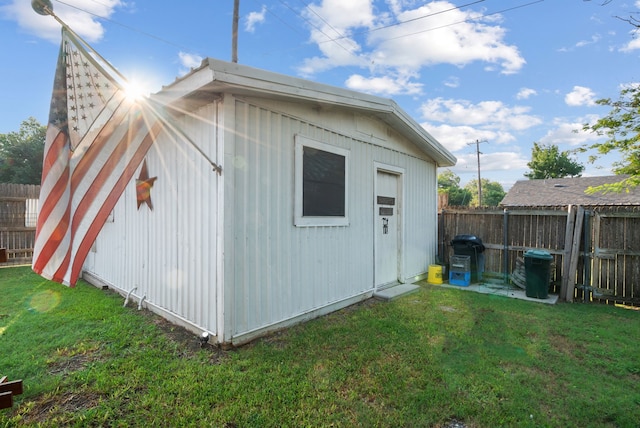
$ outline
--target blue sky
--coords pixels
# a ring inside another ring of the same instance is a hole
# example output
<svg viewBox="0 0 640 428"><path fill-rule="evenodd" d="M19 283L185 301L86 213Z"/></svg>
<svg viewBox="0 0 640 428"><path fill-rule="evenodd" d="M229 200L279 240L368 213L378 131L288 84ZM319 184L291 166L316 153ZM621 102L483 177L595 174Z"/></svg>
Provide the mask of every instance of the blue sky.
<svg viewBox="0 0 640 428"><path fill-rule="evenodd" d="M639 70L640 38L634 37L632 26L623 20L640 10L640 0L557 0L414 1L410 0L241 0L238 45L238 63L393 99L458 158L458 164L452 170L461 177L461 185L477 177L476 140L480 141L481 177L499 182L507 189L516 181L524 178L534 142L558 145L561 150L570 150L597 139L593 134L573 131L607 113L608 109L595 105L597 98L617 98L622 86L640 82ZM231 61L231 32L233 0L68 0L52 2L55 13L131 81L141 83L152 93L198 65L204 56ZM54 18L35 14L28 0L1 0L0 5L0 38L4 45L0 84L1 103L0 134L18 130L21 122L31 116L46 124L61 30ZM584 175L609 175L614 156L588 165L585 154L577 158L587 166Z"/></svg>

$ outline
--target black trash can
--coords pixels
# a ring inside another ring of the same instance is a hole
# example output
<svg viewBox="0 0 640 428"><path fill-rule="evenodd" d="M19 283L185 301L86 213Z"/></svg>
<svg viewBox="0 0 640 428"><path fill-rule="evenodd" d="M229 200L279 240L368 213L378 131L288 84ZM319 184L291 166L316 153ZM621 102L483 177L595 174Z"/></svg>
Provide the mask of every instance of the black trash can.
<svg viewBox="0 0 640 428"><path fill-rule="evenodd" d="M550 284L550 268L553 257L549 252L542 250L530 250L524 253L526 285L525 289L527 297L542 299L548 298L548 292Z"/></svg>
<svg viewBox="0 0 640 428"><path fill-rule="evenodd" d="M482 275L484 271L484 255L483 253L485 249L481 239L474 235L464 234L466 235L456 235L451 242L454 250L454 254L458 256L470 256L470 265L471 272L470 283L476 283L482 279Z"/></svg>

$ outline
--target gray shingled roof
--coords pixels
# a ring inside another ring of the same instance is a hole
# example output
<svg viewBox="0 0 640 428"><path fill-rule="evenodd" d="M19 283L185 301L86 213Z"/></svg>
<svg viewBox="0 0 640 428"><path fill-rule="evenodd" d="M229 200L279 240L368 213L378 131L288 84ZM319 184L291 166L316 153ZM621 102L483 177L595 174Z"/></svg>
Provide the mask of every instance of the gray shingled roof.
<svg viewBox="0 0 640 428"><path fill-rule="evenodd" d="M596 206L619 206L640 205L640 187L632 188L627 192L623 191L619 193L614 192L589 194L584 193L587 188L620 181L627 177L622 175L614 176L586 177L552 179L524 180L517 181L505 196L500 205L504 207L561 206L573 205Z"/></svg>

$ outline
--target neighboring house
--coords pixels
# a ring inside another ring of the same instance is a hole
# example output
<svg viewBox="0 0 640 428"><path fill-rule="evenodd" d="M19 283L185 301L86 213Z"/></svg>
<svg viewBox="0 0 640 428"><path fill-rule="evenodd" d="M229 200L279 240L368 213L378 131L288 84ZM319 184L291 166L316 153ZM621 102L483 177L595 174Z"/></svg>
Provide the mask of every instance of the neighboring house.
<svg viewBox="0 0 640 428"><path fill-rule="evenodd" d="M584 177L552 179L520 180L516 182L508 192L500 204L501 207L509 208L543 206L549 207L574 205L591 206L625 206L640 205L640 187L632 188L628 191L616 192L598 192L590 194L586 193L587 188L618 182L628 177L624 175L616 175L614 176Z"/></svg>
<svg viewBox="0 0 640 428"><path fill-rule="evenodd" d="M145 165L135 177L153 177L149 204L136 202L135 182L128 187L98 237L84 265L84 278L95 285L107 285L176 323L198 332L209 332L215 342L239 344L276 329L336 310L368 298L382 288L423 278L437 255L437 168L455 165L456 158L392 101L321 84L207 58L201 66L153 96L176 111L175 122L223 171L215 171L203 156L186 143L162 133L147 155Z"/></svg>

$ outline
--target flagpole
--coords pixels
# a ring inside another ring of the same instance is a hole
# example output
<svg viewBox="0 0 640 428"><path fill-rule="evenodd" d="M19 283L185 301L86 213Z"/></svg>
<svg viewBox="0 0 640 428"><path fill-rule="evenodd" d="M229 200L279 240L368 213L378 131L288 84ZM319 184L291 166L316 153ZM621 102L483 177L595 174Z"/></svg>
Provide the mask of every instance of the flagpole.
<svg viewBox="0 0 640 428"><path fill-rule="evenodd" d="M155 114L158 119L167 124L170 128L172 132L176 134L187 142L201 155L209 162L215 172L216 171L220 176L222 173L222 167L216 163L194 142L176 125L172 123L172 121L160 112L153 108L152 104L156 104L162 107L163 105L157 101L149 98L144 101L151 107L151 111Z"/></svg>
<svg viewBox="0 0 640 428"><path fill-rule="evenodd" d="M87 49L111 69L124 83L128 83L126 77L123 75L84 40L53 12L53 8L50 0L32 0L32 7L36 13L45 16L50 15ZM210 159L208 155L177 126L170 122L170 120L159 112L154 107L150 110L155 114L157 118L168 125L173 132L186 141L201 155L209 162L213 169L220 175L222 174L222 167ZM151 98L145 97L144 102L151 108Z"/></svg>
<svg viewBox="0 0 640 428"><path fill-rule="evenodd" d="M44 16L49 15L53 17L57 22L73 35L77 40L81 42L84 47L88 49L104 63L108 65L112 72L113 72L126 83L128 81L124 75L123 75L95 50L92 46L76 33L63 21L53 12L53 8L50 0L32 0L32 7L37 13Z"/></svg>

